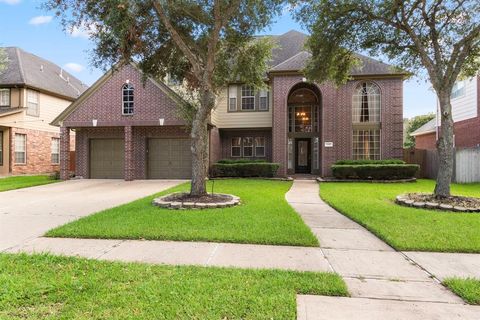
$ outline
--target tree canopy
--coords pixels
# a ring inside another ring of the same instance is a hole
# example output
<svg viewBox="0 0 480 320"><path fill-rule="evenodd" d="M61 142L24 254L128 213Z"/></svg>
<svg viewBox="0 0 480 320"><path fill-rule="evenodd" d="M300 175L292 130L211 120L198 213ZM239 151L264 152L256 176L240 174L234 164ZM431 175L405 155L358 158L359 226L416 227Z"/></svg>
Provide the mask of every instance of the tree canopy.
<svg viewBox="0 0 480 320"><path fill-rule="evenodd" d="M429 113L424 115L420 115L413 117L408 120L407 126L405 134L406 135L404 143L404 148L414 148L415 146L415 137L411 136L411 132L412 133L421 127L428 122L435 118L435 114L433 113Z"/></svg>

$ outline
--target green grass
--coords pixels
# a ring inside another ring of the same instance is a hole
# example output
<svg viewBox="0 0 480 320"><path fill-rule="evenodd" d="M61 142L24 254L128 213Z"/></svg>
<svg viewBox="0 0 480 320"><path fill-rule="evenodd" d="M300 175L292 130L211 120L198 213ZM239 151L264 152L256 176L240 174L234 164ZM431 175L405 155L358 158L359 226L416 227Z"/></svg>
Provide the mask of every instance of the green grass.
<svg viewBox="0 0 480 320"><path fill-rule="evenodd" d="M445 285L446 285L454 292L467 302L467 303L476 305L480 305L480 280L471 278L464 279L460 278L449 278L444 281Z"/></svg>
<svg viewBox="0 0 480 320"><path fill-rule="evenodd" d="M61 180L53 180L50 176L44 175L40 175L38 176L15 176L4 178L0 178L0 192L5 191L30 187L48 184L58 182Z"/></svg>
<svg viewBox="0 0 480 320"><path fill-rule="evenodd" d="M341 296L348 296L346 285L338 275L331 273L294 272L274 270L257 270L193 267L157 266L144 264L120 263L39 255L30 256L24 255L0 255L0 319L296 319L296 294L307 294Z"/></svg>
<svg viewBox="0 0 480 320"><path fill-rule="evenodd" d="M285 199L285 194L291 186L291 182L281 181L241 179L216 180L214 192L234 194L241 198L242 204L236 207L221 209L197 210L172 210L155 207L150 203L155 196L150 196L125 205L103 211L49 231L46 236L57 237L128 239L170 240L225 242L304 246L318 246L318 240L296 212L289 205ZM161 193L157 195L188 189L188 183ZM209 191L212 189L209 182Z"/></svg>
<svg viewBox="0 0 480 320"><path fill-rule="evenodd" d="M392 183L388 184L368 183L321 183L320 188L320 195L328 203L341 212L364 226L395 248L399 250L480 253L480 214L466 213L454 213L422 209L417 209L395 205L394 200L397 195L408 192L432 192L434 187L434 181L428 180L420 180L415 183ZM480 197L480 184L452 185L452 193L458 195Z"/></svg>

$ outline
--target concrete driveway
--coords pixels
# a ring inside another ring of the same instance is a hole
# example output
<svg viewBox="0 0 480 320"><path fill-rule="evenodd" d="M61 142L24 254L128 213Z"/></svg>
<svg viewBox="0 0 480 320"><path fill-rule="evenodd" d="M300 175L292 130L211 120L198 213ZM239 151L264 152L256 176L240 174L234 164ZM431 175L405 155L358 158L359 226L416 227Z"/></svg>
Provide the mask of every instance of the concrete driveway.
<svg viewBox="0 0 480 320"><path fill-rule="evenodd" d="M180 180L145 180L128 182L121 180L72 180L53 184L10 191L0 192L0 252L23 243L28 240L41 236L48 230L85 216L147 196L184 182Z"/></svg>

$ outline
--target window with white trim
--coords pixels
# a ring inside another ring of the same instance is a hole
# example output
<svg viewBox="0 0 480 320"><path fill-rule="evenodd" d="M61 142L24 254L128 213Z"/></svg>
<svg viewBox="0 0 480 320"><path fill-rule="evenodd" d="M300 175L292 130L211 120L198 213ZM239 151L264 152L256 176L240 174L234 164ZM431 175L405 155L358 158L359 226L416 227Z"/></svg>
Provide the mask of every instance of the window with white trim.
<svg viewBox="0 0 480 320"><path fill-rule="evenodd" d="M0 166L3 166L3 131L0 131Z"/></svg>
<svg viewBox="0 0 480 320"><path fill-rule="evenodd" d="M134 87L129 83L125 83L122 88L122 97L123 95L122 102L123 106L122 113L124 115L132 115L134 112Z"/></svg>
<svg viewBox="0 0 480 320"><path fill-rule="evenodd" d="M241 157L241 148L242 138L238 137L235 137L231 139L231 157Z"/></svg>
<svg viewBox="0 0 480 320"><path fill-rule="evenodd" d="M451 95L451 99L454 99L465 96L466 92L466 84L464 80L456 81L452 89Z"/></svg>
<svg viewBox="0 0 480 320"><path fill-rule="evenodd" d="M242 85L241 90L241 109L244 110L254 110L255 108L255 92L253 86L246 85Z"/></svg>
<svg viewBox="0 0 480 320"><path fill-rule="evenodd" d="M3 107L10 106L10 89L8 88L2 88L4 89L0 89L0 107Z"/></svg>
<svg viewBox="0 0 480 320"><path fill-rule="evenodd" d="M52 138L51 143L51 160L52 164L59 164L60 162L60 139L58 138Z"/></svg>
<svg viewBox="0 0 480 320"><path fill-rule="evenodd" d="M259 110L263 111L267 111L269 108L268 91L266 90L261 90L259 93Z"/></svg>
<svg viewBox="0 0 480 320"><path fill-rule="evenodd" d="M15 164L26 164L26 139L27 139L25 134L15 134L15 141L14 156Z"/></svg>
<svg viewBox="0 0 480 320"><path fill-rule="evenodd" d="M39 105L39 92L38 92L34 90L28 89L27 92L27 109L26 114L30 116L37 116L37 118L40 114Z"/></svg>
<svg viewBox="0 0 480 320"><path fill-rule="evenodd" d="M381 96L379 87L373 83L367 82L363 82L358 85L355 90L353 97L353 107L352 111L353 123L380 123L381 100Z"/></svg>
<svg viewBox="0 0 480 320"><path fill-rule="evenodd" d="M228 110L231 111L236 111L237 109L237 86L235 85L231 85L230 87L229 85L228 100Z"/></svg>
<svg viewBox="0 0 480 320"><path fill-rule="evenodd" d="M353 130L353 160L380 160L380 129L369 129L367 130Z"/></svg>
<svg viewBox="0 0 480 320"><path fill-rule="evenodd" d="M255 157L265 157L265 137L256 137L255 140Z"/></svg>
<svg viewBox="0 0 480 320"><path fill-rule="evenodd" d="M243 157L253 157L254 155L254 145L253 138L251 137L244 137L243 140Z"/></svg>

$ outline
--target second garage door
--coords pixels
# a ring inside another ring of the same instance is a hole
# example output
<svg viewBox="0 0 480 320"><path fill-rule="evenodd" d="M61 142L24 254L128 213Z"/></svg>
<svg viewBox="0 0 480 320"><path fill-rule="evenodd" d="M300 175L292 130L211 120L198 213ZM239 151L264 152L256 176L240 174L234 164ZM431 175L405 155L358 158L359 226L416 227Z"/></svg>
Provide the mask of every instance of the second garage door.
<svg viewBox="0 0 480 320"><path fill-rule="evenodd" d="M187 179L191 178L192 164L191 150L190 148L191 144L189 139L148 139L148 179Z"/></svg>
<svg viewBox="0 0 480 320"><path fill-rule="evenodd" d="M97 179L120 179L124 178L124 139L92 139L90 142L90 178Z"/></svg>

